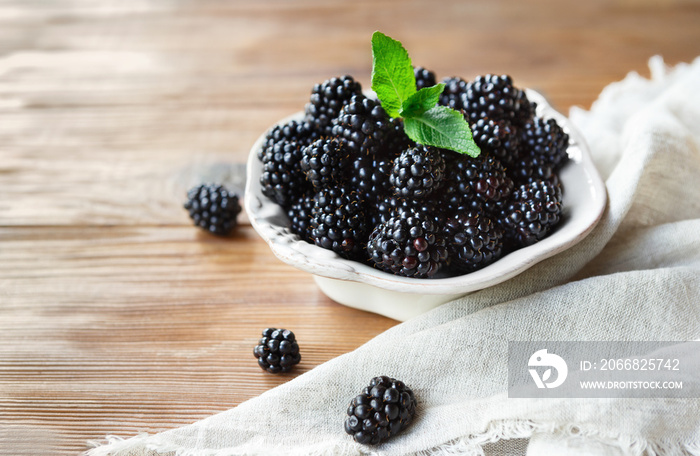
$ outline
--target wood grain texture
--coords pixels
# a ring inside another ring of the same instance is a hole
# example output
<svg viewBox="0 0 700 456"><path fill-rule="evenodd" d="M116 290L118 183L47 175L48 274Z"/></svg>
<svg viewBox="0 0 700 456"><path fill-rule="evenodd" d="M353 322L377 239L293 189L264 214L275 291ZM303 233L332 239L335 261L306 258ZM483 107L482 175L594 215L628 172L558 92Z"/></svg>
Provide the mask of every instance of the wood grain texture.
<svg viewBox="0 0 700 456"><path fill-rule="evenodd" d="M494 1L306 0L298 1L62 0L44 1L0 0L0 455L76 454L107 434L127 436L179 426L229 408L355 348L397 322L336 304L321 294L309 276L278 261L243 218L236 236L220 239L194 230L181 206L186 189L206 179L229 180L255 140L273 122L302 108L314 83L349 72L367 87L371 68L369 37L377 28L403 41L417 64L433 69L440 76L470 77L489 72L511 74L518 85L536 88L564 113L573 105L588 107L604 87L633 70L647 76L647 58L660 53L670 65L700 56L700 3L692 0ZM295 330L305 358L293 375L271 376L258 369L251 351L262 328L277 325Z"/></svg>

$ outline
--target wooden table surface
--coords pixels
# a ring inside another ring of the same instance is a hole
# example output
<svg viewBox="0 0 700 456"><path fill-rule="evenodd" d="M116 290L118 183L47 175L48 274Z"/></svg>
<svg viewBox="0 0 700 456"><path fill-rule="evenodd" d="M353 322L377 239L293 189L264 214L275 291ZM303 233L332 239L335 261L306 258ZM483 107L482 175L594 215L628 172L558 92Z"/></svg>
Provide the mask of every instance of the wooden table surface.
<svg viewBox="0 0 700 456"><path fill-rule="evenodd" d="M539 89L563 113L575 104L588 109L603 87L634 70L648 77L647 59L660 53L670 65L700 56L700 2L690 0L472 1L206 0L60 0L48 1L0 0L0 455L77 454L107 434L132 435L177 427L232 407L356 347L398 322L338 305L320 293L310 276L277 260L244 219L234 236L219 239L193 228L182 206L186 189L206 179L232 180L256 138L273 122L304 107L313 84L348 72L368 88L371 67L370 36L377 29L404 42L415 63L433 69L440 77L458 75L468 79L487 72L511 74L517 85ZM274 376L261 371L251 353L261 330L269 326L292 328L300 341L304 359L294 374Z"/></svg>

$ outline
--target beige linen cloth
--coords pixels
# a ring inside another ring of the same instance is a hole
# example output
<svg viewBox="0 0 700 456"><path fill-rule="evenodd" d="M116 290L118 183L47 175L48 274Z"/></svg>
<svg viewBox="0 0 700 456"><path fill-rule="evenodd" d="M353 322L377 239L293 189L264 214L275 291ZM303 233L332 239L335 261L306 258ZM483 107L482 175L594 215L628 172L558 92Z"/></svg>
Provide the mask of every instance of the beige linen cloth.
<svg viewBox="0 0 700 456"><path fill-rule="evenodd" d="M597 228L577 246L543 262L507 282L457 300L390 329L358 349L330 361L235 408L190 425L151 436L143 435L125 440L110 436L108 444L91 449L88 455L306 455L327 454L426 455L595 454L616 455L639 454L700 455L700 399L508 399L507 394L507 340L614 340L687 341L700 339L700 59L668 69L659 56L650 60L651 80L633 73L606 88L589 111L573 108L570 117L588 140L594 160L607 184L608 206ZM375 375L389 375L410 384L419 402L416 418L407 430L380 446L357 445L342 429L348 401Z"/></svg>

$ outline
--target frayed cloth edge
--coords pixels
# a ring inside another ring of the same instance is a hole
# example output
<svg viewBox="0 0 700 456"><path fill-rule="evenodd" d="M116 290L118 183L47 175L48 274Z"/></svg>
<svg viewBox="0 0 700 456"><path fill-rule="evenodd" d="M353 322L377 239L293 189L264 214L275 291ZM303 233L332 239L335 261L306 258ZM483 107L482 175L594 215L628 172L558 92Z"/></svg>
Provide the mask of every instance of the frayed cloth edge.
<svg viewBox="0 0 700 456"><path fill-rule="evenodd" d="M519 439L529 439L536 434L562 435L573 438L589 439L621 450L625 455L646 456L669 456L673 455L686 456L700 456L700 435L686 442L669 439L651 440L643 437L620 434L607 434L594 427L570 424L564 426L551 423L536 423L532 421L502 421L492 423L485 432L464 437L440 445L434 448L417 453L416 456L484 456L484 445L504 440Z"/></svg>
<svg viewBox="0 0 700 456"><path fill-rule="evenodd" d="M484 445L504 440L519 439L529 439L535 434L562 434L572 438L577 437L591 440L618 448L625 454L640 456L668 456L672 455L687 456L700 456L700 435L687 442L670 439L651 440L638 435L607 434L593 427L572 424L563 426L552 423L536 423L532 421L499 421L491 424L485 432L462 437L429 449L410 454L417 456L484 456ZM84 456L113 456L122 453L140 452L144 455L151 451L159 455L170 453L180 456L224 456L299 455L318 456L331 454L341 456L368 456L384 454L381 450L358 445L351 441L346 444L322 444L297 450L286 448L263 448L259 446L247 445L237 448L229 448L214 450L198 450L182 448L176 445L160 442L148 441L158 437L143 433L127 439L112 435L106 436L107 443L88 442L93 448L83 453Z"/></svg>

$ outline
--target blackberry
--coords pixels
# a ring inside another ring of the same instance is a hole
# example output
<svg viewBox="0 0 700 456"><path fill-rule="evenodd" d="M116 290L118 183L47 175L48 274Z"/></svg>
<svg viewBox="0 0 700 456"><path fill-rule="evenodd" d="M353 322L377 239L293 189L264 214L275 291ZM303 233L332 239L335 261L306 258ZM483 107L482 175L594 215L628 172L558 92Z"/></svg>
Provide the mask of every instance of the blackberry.
<svg viewBox="0 0 700 456"><path fill-rule="evenodd" d="M514 163L518 156L518 136L517 131L508 121L496 121L489 119L480 119L470 125L474 141L481 148L483 153L489 154L495 156L507 169Z"/></svg>
<svg viewBox="0 0 700 456"><path fill-rule="evenodd" d="M357 155L363 154L374 155L379 153L385 145L389 138L389 133L393 131L394 127L391 120L382 107L379 101L361 95L354 95L340 113L332 129L332 135L346 141L350 150Z"/></svg>
<svg viewBox="0 0 700 456"><path fill-rule="evenodd" d="M288 208L291 203L309 189L310 185L307 181L305 175L301 169L302 147L295 141L283 141L274 144L270 149L265 152L262 158L262 172L260 178L261 189L263 194L284 208Z"/></svg>
<svg viewBox="0 0 700 456"><path fill-rule="evenodd" d="M268 328L262 331L262 337L253 350L254 355L258 360L259 366L264 370L271 373L285 373L290 371L294 366L300 362L301 358L299 351L299 347L293 332L285 329Z"/></svg>
<svg viewBox="0 0 700 456"><path fill-rule="evenodd" d="M437 84L436 76L435 73L422 67L414 67L414 72L416 83L416 89L419 90L425 87L431 87Z"/></svg>
<svg viewBox="0 0 700 456"><path fill-rule="evenodd" d="M445 239L438 224L434 219L432 215L424 214L412 207L398 209L387 221L376 226L370 236L367 246L367 252L372 263L379 268L402 276L420 278L429 278L435 275L447 261L447 250L445 244Z"/></svg>
<svg viewBox="0 0 700 456"><path fill-rule="evenodd" d="M258 151L258 159L263 162L263 157L277 145L281 145L287 143L292 143L303 146L309 144L318 138L318 134L313 130L311 124L307 122L298 122L293 120L284 124L277 125L268 132L262 147Z"/></svg>
<svg viewBox="0 0 700 456"><path fill-rule="evenodd" d="M344 169L350 157L348 148L345 143L334 138L322 138L317 140L308 146L302 149L300 165L301 169L305 174L307 179L317 191L324 187L329 187L341 182L343 176L346 170Z"/></svg>
<svg viewBox="0 0 700 456"><path fill-rule="evenodd" d="M514 123L516 127L521 127L532 120L535 117L537 104L529 100L525 91L523 90L517 90L517 94L515 104L517 107L515 111Z"/></svg>
<svg viewBox="0 0 700 456"><path fill-rule="evenodd" d="M485 118L496 121L503 120L513 122L529 116L532 109L528 100L523 91L514 87L509 75L489 75L479 76L473 81L469 82L462 96L463 107L468 114L469 122L473 123Z"/></svg>
<svg viewBox="0 0 700 456"><path fill-rule="evenodd" d="M214 234L221 235L225 235L232 231L237 225L237 216L241 212L241 208L238 195L229 191L224 187L219 185L210 184L208 185L201 185L188 191L188 201L184 204L184 208L188 210L190 216L196 225Z"/></svg>
<svg viewBox="0 0 700 456"><path fill-rule="evenodd" d="M360 155L353 160L350 181L350 186L360 192L363 198L367 202L370 207L376 204L391 192L391 185L389 181L389 177L393 164L393 157L383 154L379 154L378 156Z"/></svg>
<svg viewBox="0 0 700 456"><path fill-rule="evenodd" d="M291 204L287 212L290 223L290 230L299 236L303 240L313 244L311 236L311 220L313 207L315 202L313 193L300 196L293 204Z"/></svg>
<svg viewBox="0 0 700 456"><path fill-rule="evenodd" d="M305 115L304 120L310 123L316 131L323 135L331 135L332 124L339 114L341 110L350 100L355 95L362 95L362 89L360 83L355 81L351 76L346 75L338 78L334 77L314 86L310 99L305 108Z"/></svg>
<svg viewBox="0 0 700 456"><path fill-rule="evenodd" d="M418 145L404 151L395 159L389 179L396 195L405 198L425 198L441 186L445 170L445 162L441 151L435 147Z"/></svg>
<svg viewBox="0 0 700 456"><path fill-rule="evenodd" d="M332 250L342 257L350 259L360 259L364 257L364 248L369 228L367 224L364 204L358 192L340 187L321 190L315 197L311 221L311 237L315 244L323 248Z"/></svg>
<svg viewBox="0 0 700 456"><path fill-rule="evenodd" d="M401 211L413 210L437 223L438 231L442 231L446 218L446 212L444 208L444 202L440 199L429 198L417 200L400 198L395 196L386 196L377 206L377 219L374 226L380 223L385 223L392 217L396 215Z"/></svg>
<svg viewBox="0 0 700 456"><path fill-rule="evenodd" d="M445 152L443 155L446 163L446 171L444 181L442 186L435 198L441 202L447 212L455 212L469 206L471 201L479 201L476 196L468 181L462 177L462 170L465 166L464 162L468 160L466 156L456 153Z"/></svg>
<svg viewBox="0 0 700 456"><path fill-rule="evenodd" d="M460 212L448 218L445 224L445 232L447 239L447 244L450 260L450 267L461 273L470 272L480 269L499 259L502 253L503 241L503 230L492 218L481 212L471 211L473 212Z"/></svg>
<svg viewBox="0 0 700 456"><path fill-rule="evenodd" d="M391 121L391 125L387 132L387 136L382 145L382 150L381 152L383 156L391 156L392 158L401 153L402 151L407 149L416 145L407 135L404 128L403 120L399 118L394 118L389 121Z"/></svg>
<svg viewBox="0 0 700 456"><path fill-rule="evenodd" d="M559 169L568 159L567 150L569 143L569 137L557 123L554 119L545 119L537 117L525 125L522 130L522 143L523 155L532 159L538 159L541 164L547 164L552 166L554 170Z"/></svg>
<svg viewBox="0 0 700 456"><path fill-rule="evenodd" d="M508 174L517 186L531 183L537 180L545 180L556 184L560 183L558 175L551 164L547 162L540 156L528 156L517 161L512 167L507 170Z"/></svg>
<svg viewBox="0 0 700 456"><path fill-rule="evenodd" d="M500 212L499 221L504 228L506 238L517 248L531 245L541 240L548 235L561 219L562 211L562 193L560 185L547 181L535 181L529 184L522 185L512 193L509 204Z"/></svg>
<svg viewBox="0 0 700 456"><path fill-rule="evenodd" d="M467 87L468 82L459 77L449 77L442 80L445 85L445 88L439 98L439 104L446 106L459 111L465 111L464 97Z"/></svg>
<svg viewBox="0 0 700 456"><path fill-rule="evenodd" d="M408 426L415 415L417 403L415 396L411 389L402 382L385 376L373 378L360 394L353 398L347 410L347 417L344 423L345 432L352 435L355 441L362 444L378 444L397 434Z"/></svg>
<svg viewBox="0 0 700 456"><path fill-rule="evenodd" d="M476 205L478 200L483 204L484 210L493 211L503 204L512 191L513 187L513 182L507 175L503 166L493 155L482 154L475 158L464 155L453 154L447 180L456 188L458 194L463 194L469 197L473 196L469 204Z"/></svg>

